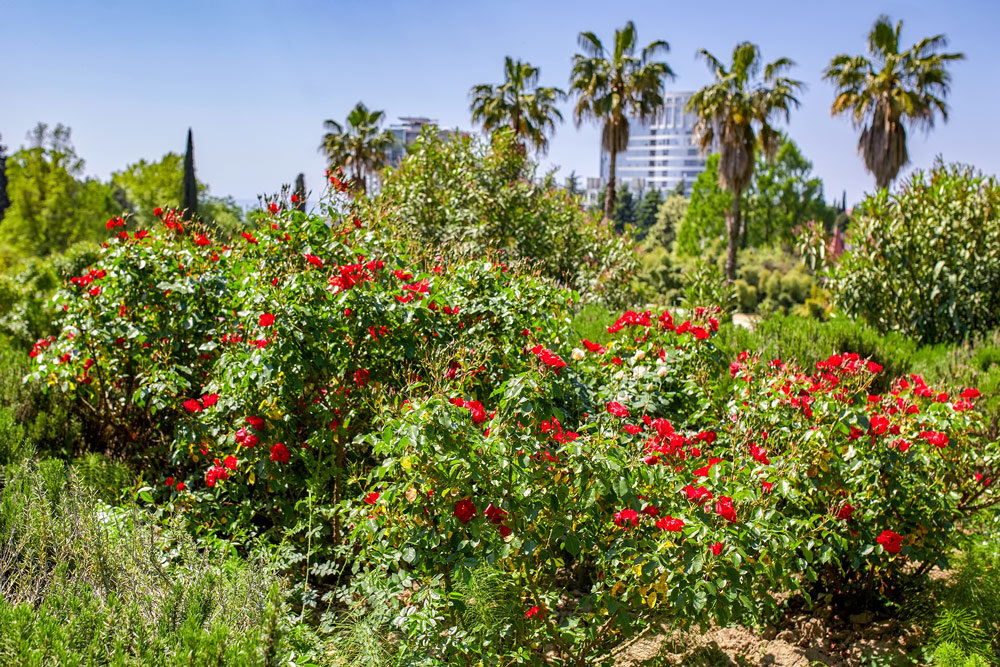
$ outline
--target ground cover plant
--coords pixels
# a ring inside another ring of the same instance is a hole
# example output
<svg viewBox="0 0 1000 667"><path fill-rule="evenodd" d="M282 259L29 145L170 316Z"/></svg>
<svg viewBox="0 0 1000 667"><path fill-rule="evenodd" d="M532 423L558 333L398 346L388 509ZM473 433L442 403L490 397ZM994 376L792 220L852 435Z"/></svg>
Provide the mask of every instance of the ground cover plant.
<svg viewBox="0 0 1000 667"><path fill-rule="evenodd" d="M0 614L4 629L0 636L0 659L6 664L115 665L253 665L286 664L312 649L308 636L291 626L274 564L262 556L243 561L224 550L199 550L181 524L163 525L137 507L128 508L109 501L105 482L120 484L123 479L114 466L68 465L60 459L46 459L36 462L29 459L5 468L0 513Z"/></svg>
<svg viewBox="0 0 1000 667"><path fill-rule="evenodd" d="M882 363L845 351L802 366L744 351L729 355L714 344L723 310L701 306L675 318L669 311L624 311L605 323L600 341L577 337L572 329L579 296L522 265L484 256L442 258L399 233L391 216L335 197L320 217L273 202L238 239L227 243L163 210L156 228L131 232L116 227L98 257L53 298L57 330L31 347L34 380L74 399L81 418L102 426L104 442L134 463L157 516L181 515L203 548L223 541L239 553L277 543L299 613L327 631L357 638L359 627L383 638L378 651L408 663L582 661L604 655L660 618L675 624L764 624L781 612L776 592L794 592L807 600L878 606L947 561L955 530L995 503L996 444L983 427L974 386L949 393L912 374L884 379Z"/></svg>

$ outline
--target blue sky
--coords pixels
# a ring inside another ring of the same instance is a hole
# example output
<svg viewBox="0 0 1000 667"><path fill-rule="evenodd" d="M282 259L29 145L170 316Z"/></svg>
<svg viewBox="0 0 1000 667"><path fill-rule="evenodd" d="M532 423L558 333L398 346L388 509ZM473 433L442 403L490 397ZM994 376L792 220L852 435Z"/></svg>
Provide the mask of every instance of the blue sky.
<svg viewBox="0 0 1000 667"><path fill-rule="evenodd" d="M309 187L319 187L325 165L317 150L324 118L342 120L357 101L385 111L390 121L401 115L428 115L448 127L470 128L468 91L474 84L500 81L504 55L525 59L541 68L541 83L565 88L578 32L591 29L608 44L615 28L633 19L641 43L664 38L672 47L666 59L678 76L669 89L692 90L711 80L707 67L693 56L702 47L726 59L738 40L758 42L767 61L785 55L798 63L792 74L808 84L788 129L825 183L828 199L846 190L851 202L873 186L856 153L857 134L847 119L829 117L832 89L819 75L833 54L863 52L866 31L880 12L904 20L903 43L942 31L967 60L954 65L950 120L926 135L916 130L910 138L911 167L928 167L936 157L973 164L990 174L1000 172L1000 136L996 121L1000 99L994 47L1000 22L1000 3L965 1L726 2L569 2L508 0L504 2L202 1L116 0L0 0L0 130L5 144L16 149L37 121L70 125L76 150L87 162L86 173L103 178L139 158L156 159L167 151L183 151L187 127L193 127L198 175L215 194L247 199L275 191L304 171ZM593 125L575 129L565 104L566 123L558 128L543 166L560 166L560 174L598 175L598 130Z"/></svg>

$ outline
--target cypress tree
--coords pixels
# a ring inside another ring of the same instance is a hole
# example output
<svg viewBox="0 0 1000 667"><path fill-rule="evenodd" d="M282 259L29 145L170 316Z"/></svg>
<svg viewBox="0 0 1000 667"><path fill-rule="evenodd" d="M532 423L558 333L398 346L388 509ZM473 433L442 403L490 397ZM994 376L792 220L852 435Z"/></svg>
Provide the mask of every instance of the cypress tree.
<svg viewBox="0 0 1000 667"><path fill-rule="evenodd" d="M297 200L294 204L294 208L299 211L305 213L306 191L303 173L299 173L296 179L293 194Z"/></svg>
<svg viewBox="0 0 1000 667"><path fill-rule="evenodd" d="M3 219L6 209L9 207L10 203L7 193L6 161L7 157L6 152L6 147L0 143L0 220Z"/></svg>
<svg viewBox="0 0 1000 667"><path fill-rule="evenodd" d="M194 162L192 132L190 127L187 138L187 145L184 163L183 182L183 190L182 207L185 212L185 218L190 220L197 212L198 205L197 196L197 183L195 175Z"/></svg>

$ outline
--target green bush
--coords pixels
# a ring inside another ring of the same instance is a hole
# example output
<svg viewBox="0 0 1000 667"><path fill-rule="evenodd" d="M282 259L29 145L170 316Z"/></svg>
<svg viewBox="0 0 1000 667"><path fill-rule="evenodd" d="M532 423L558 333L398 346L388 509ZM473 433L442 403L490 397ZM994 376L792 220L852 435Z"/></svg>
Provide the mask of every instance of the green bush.
<svg viewBox="0 0 1000 667"><path fill-rule="evenodd" d="M726 325L721 328L717 340L719 345L730 358L742 350L747 350L765 360L778 359L807 368L814 368L815 364L842 350L856 350L862 357L871 359L885 368L884 378L876 378L875 389L886 389L888 380L913 372L918 346L915 342L899 334L882 334L870 326L838 316L826 321L792 315L775 314L758 320L754 329ZM932 376L931 380L940 382L943 378ZM979 386L976 382L964 386Z"/></svg>
<svg viewBox="0 0 1000 667"><path fill-rule="evenodd" d="M898 331L927 343L964 340L979 332L985 332L1000 326L1000 187L994 178L981 176L968 167L937 165L928 173L917 171L892 195L883 189L866 199L856 212L848 234L848 250L830 273L829 286L839 307L851 317L862 318L882 331Z"/></svg>
<svg viewBox="0 0 1000 667"><path fill-rule="evenodd" d="M381 190L373 205L386 210L397 233L430 244L447 257L503 252L504 261L529 260L539 274L580 292L582 298L617 306L630 300L628 288L638 265L631 237L617 235L596 216L584 213L575 199L564 191L535 184L535 167L518 148L510 132L497 132L489 144L456 135L443 140L436 131L425 130L399 168L386 170Z"/></svg>
<svg viewBox="0 0 1000 667"><path fill-rule="evenodd" d="M810 315L812 311L802 306L812 295L816 287L815 280L804 268L797 258L780 250L771 248L749 248L738 251L737 287L742 312L779 313L786 314L793 312Z"/></svg>
<svg viewBox="0 0 1000 667"><path fill-rule="evenodd" d="M946 559L958 525L981 505L962 504L968 492L991 504L995 493L973 479L995 455L996 442L983 437L974 397L943 397L913 377L872 389L885 371L853 354L836 355L804 368L720 352L712 340L734 289L705 262L686 278L685 321L675 323L670 313L626 312L606 327L603 341L578 341L570 327L593 331L599 309L577 317L576 295L523 268L487 257L440 259L385 217L371 217L338 198L325 219L274 206L257 216L236 247L224 247L198 228L169 219L149 235L116 234L94 266L57 294L60 332L35 344L33 376L108 416L128 437L137 474L152 486L138 493L164 516L183 513L205 548L247 548L262 539L278 541L305 615L336 627L337 600L350 607L351 628L372 628L405 655L463 665L501 654L513 662L535 663L546 653L566 662L601 655L666 613L677 623L762 623L776 613L782 591L859 593L872 576L887 595ZM48 538L47 503L21 527L28 555ZM102 556L82 570L91 588L131 572L107 571ZM66 471L48 462L39 468L48 496L57 495ZM44 580L48 560L22 558L31 581ZM77 543L71 541L63 561L82 562Z"/></svg>
<svg viewBox="0 0 1000 667"><path fill-rule="evenodd" d="M28 351L0 334L0 465L21 461L29 452L36 451L42 455L72 456L77 449L85 445L82 425L75 413L72 402L64 395L44 392L45 382L40 379L25 382L25 378L31 371L31 360L28 356Z"/></svg>

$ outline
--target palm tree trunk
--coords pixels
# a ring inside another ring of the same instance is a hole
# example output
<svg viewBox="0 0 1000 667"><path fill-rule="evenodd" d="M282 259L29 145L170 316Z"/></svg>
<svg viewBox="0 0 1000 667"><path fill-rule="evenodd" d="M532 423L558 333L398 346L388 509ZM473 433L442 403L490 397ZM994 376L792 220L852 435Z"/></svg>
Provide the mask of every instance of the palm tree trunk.
<svg viewBox="0 0 1000 667"><path fill-rule="evenodd" d="M733 203L730 211L725 214L728 236L727 254L725 268L727 279L731 282L735 281L736 277L736 269L737 251L739 243L741 231L741 217L740 204L741 192L737 191L733 193Z"/></svg>
<svg viewBox="0 0 1000 667"><path fill-rule="evenodd" d="M609 178L606 188L604 216L605 221L610 221L615 203L615 194L616 152L612 150L610 153L610 165Z"/></svg>

